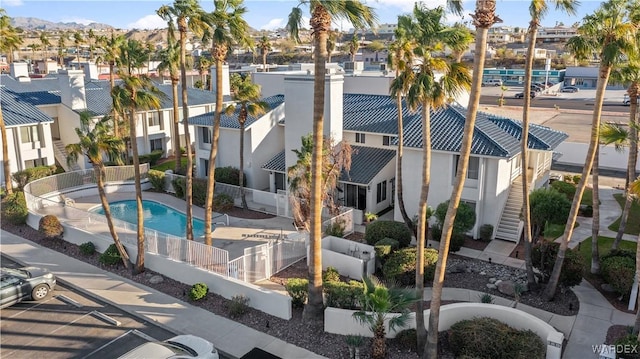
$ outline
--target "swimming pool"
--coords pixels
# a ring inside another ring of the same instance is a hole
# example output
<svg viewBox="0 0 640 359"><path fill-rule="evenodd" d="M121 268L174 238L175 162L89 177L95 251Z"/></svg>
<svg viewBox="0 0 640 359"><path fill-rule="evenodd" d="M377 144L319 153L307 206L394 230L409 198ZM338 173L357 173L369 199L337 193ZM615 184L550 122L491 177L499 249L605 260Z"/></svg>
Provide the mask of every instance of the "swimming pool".
<svg viewBox="0 0 640 359"><path fill-rule="evenodd" d="M143 200L143 211L145 228L153 229L157 231L175 236L182 237L186 237L186 215L158 202ZM137 225L137 206L135 200L125 200L110 203L110 210L113 218ZM193 231L194 237L199 237L204 235L204 221L193 217ZM90 211L99 214L104 214L103 206L98 206ZM215 227L212 223L212 231Z"/></svg>

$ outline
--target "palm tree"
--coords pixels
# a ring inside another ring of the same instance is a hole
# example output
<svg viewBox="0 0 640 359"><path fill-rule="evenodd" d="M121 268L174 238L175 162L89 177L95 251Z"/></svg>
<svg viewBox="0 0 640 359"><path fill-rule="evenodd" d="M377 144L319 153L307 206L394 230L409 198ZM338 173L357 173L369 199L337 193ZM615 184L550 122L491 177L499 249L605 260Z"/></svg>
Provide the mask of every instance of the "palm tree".
<svg viewBox="0 0 640 359"><path fill-rule="evenodd" d="M1 104L0 107L0 133L2 141L3 167L3 173L5 190L7 194L12 194L12 185L10 164L9 160L7 132L4 120L3 118Z"/></svg>
<svg viewBox="0 0 640 359"><path fill-rule="evenodd" d="M64 57L63 57L66 52L66 42L67 38L65 33L60 33L57 44L58 52L58 58L59 64L62 68L64 65Z"/></svg>
<svg viewBox="0 0 640 359"><path fill-rule="evenodd" d="M349 52L351 56L351 62L355 62L355 58L358 50L360 46L360 40L357 35L357 31L355 31L353 36L350 42L349 43Z"/></svg>
<svg viewBox="0 0 640 359"><path fill-rule="evenodd" d="M256 45L256 48L261 50L260 51L262 56L263 68L263 72L268 72L267 63L267 56L268 54L272 49L271 43L267 35L263 35L260 39Z"/></svg>
<svg viewBox="0 0 640 359"><path fill-rule="evenodd" d="M31 63L35 62L35 52L40 49L40 45L35 43L33 43L26 46L31 49L32 55L31 59Z"/></svg>
<svg viewBox="0 0 640 359"><path fill-rule="evenodd" d="M594 274L598 273L600 269L599 266L599 262L598 239L600 227L600 213L599 206L600 208L599 195L599 146L597 146L591 173L592 177L592 206L593 210L592 217L592 244L590 273Z"/></svg>
<svg viewBox="0 0 640 359"><path fill-rule="evenodd" d="M416 4L413 9L413 21L403 21L400 26L409 26L403 29L410 35L414 41L413 57L417 65L406 68L397 80L409 82L399 87L408 86L406 99L411 110L416 111L420 106L423 131L423 155L422 184L418 212L416 279L416 290L423 295L424 291L424 252L428 227L427 206L430 183L431 159L431 110L446 105L448 99L453 97L470 87L471 75L468 68L460 63L449 63L446 58L432 56L431 54L450 44L454 47L459 47L458 40L467 38L457 33L463 28L446 27L443 23L445 12L444 8L428 9L422 4ZM418 337L418 348L423 348L427 335L424 324L424 315L423 300L417 302L416 311L416 325ZM436 72L443 73L442 77L436 80Z"/></svg>
<svg viewBox="0 0 640 359"><path fill-rule="evenodd" d="M432 288L432 298L430 308L427 343L423 357L436 359L438 351L438 330L442 291L451 236L455 217L466 178L476 117L480 99L482 75L484 68L488 30L494 24L501 21L495 14L496 0L477 0L475 12L472 16L476 29L475 46L475 52L471 90L464 128L456 177L453 188L443 226L439 249L438 260ZM448 5L459 5L459 2Z"/></svg>
<svg viewBox="0 0 640 359"><path fill-rule="evenodd" d="M47 59L48 51L48 47L51 46L51 42L50 42L46 32L44 31L42 31L39 37L41 45L43 52L43 58L46 59Z"/></svg>
<svg viewBox="0 0 640 359"><path fill-rule="evenodd" d="M158 66L158 71L161 72L168 71L171 80L172 90L173 118L173 133L171 138L173 146L173 151L175 159L174 173L181 173L181 165L182 161L181 156L180 142L179 123L179 120L178 84L180 80L179 74L180 62L180 50L179 45L174 38L169 37L167 47L160 52L160 62Z"/></svg>
<svg viewBox="0 0 640 359"><path fill-rule="evenodd" d="M79 64L80 60L79 55L80 57L80 46L83 42L84 41L82 33L78 30L73 35L74 43L76 52L76 56L78 64Z"/></svg>
<svg viewBox="0 0 640 359"><path fill-rule="evenodd" d="M144 271L144 255L145 251L144 244L145 240L144 233L144 221L141 184L140 165L138 152L136 128L137 124L137 110L159 109L161 105L160 98L163 94L152 83L147 74L133 74L136 70L143 66L147 56L146 50L140 42L135 40L127 40L120 48L119 72L122 82L114 88L112 95L114 99L114 107L118 109L123 113L128 112L129 122L130 141L131 145L135 178L136 199L137 207L137 256L134 273L138 274Z"/></svg>
<svg viewBox="0 0 640 359"><path fill-rule="evenodd" d="M13 56L14 51L18 49L23 42L22 36L21 38L17 29L11 25L11 18L6 14L5 10L0 8L0 51L6 52L7 56L7 60L10 64L14 61Z"/></svg>
<svg viewBox="0 0 640 359"><path fill-rule="evenodd" d="M79 142L74 144L70 144L65 147L68 154L67 163L77 163L80 155L84 155L92 165L94 170L99 196L107 223L107 224L115 245L122 259L125 268L129 269L130 263L130 259L124 247L119 239L118 234L113 223L109 204L104 187L105 177L106 176L104 160L105 156L115 161L118 165L122 165L120 153L124 150L125 145L123 140L113 135L111 127L112 120L108 115L93 123L91 114L87 111L80 113L80 127L75 129Z"/></svg>
<svg viewBox="0 0 640 359"><path fill-rule="evenodd" d="M116 62L120 56L120 48L124 41L124 36L121 35L115 36L114 32L112 29L110 37L103 36L98 39L98 41L101 45L104 52L102 56L103 56L104 61L108 62L109 66L109 73L110 91L112 92L115 86L115 70ZM114 124L113 129L115 136L121 136L120 126L120 120L117 111L113 111Z"/></svg>
<svg viewBox="0 0 640 359"><path fill-rule="evenodd" d="M243 17L246 11L242 0L214 1L214 11L208 15L208 23L210 27L210 37L212 41L212 56L216 71L216 81L215 88L216 98L208 173L205 206L205 219L204 238L205 244L212 245L212 218L215 178L216 158L217 158L221 116L223 107L222 79L223 75L222 68L229 49L234 43L244 47L251 47L252 40L249 34L250 27Z"/></svg>
<svg viewBox="0 0 640 359"><path fill-rule="evenodd" d="M638 99L640 95L640 56L638 53L639 49L630 54L629 61L624 66L612 70L611 78L614 82L627 85L627 91L630 100L629 123L629 152L627 166L627 174L625 190L625 201L617 234L615 239L612 245L612 249L617 249L624 233L632 203L632 198L629 193L628 184L634 180L636 170L635 166L638 156L638 133L637 129ZM640 49L640 42L636 44Z"/></svg>
<svg viewBox="0 0 640 359"><path fill-rule="evenodd" d="M579 59L586 59L595 53L599 54L600 60L594 108L592 119L591 138L580 182L578 183L567 222L551 276L544 292L546 300L552 300L557 288L561 269L569 242L573 233L573 228L581 201L594 160L599 137L600 121L605 90L612 68L620 63L621 57L633 50L633 37L640 28L640 22L630 21L627 9L629 2L625 0L611 0L601 5L594 13L585 17L582 24L578 29L578 36L573 37L568 41L567 46Z"/></svg>
<svg viewBox="0 0 640 359"><path fill-rule="evenodd" d="M630 183L629 188L629 192L637 197L640 196L640 176L634 182ZM640 310L636 311L636 316L632 334L640 336ZM640 280L640 250L637 246L636 253L636 281ZM640 233L638 239L636 243L640 243Z"/></svg>
<svg viewBox="0 0 640 359"><path fill-rule="evenodd" d="M200 76L200 80L202 84L202 89L206 87L206 75L209 70L211 66L211 61L207 58L203 56L199 56L197 63L197 68Z"/></svg>
<svg viewBox="0 0 640 359"><path fill-rule="evenodd" d="M95 51L94 40L96 39L96 35L93 29L89 29L88 35L87 37L89 41L89 47L90 57L90 61L93 61L94 57L94 49Z"/></svg>
<svg viewBox="0 0 640 359"><path fill-rule="evenodd" d="M406 288L400 288L393 286L387 286L383 284L375 277L363 277L364 291L362 298L362 310L353 313L353 317L362 323L367 324L374 335L371 357L375 359L381 359L386 357L386 339L385 322L388 322L389 331L393 331L396 328L401 328L405 327L409 319L410 312L409 307L415 302L420 301L419 297L414 289Z"/></svg>
<svg viewBox="0 0 640 359"><path fill-rule="evenodd" d="M350 0L301 0L299 6L293 8L288 20L287 28L290 34L295 40L299 42L299 30L302 26L302 12L301 5L309 4L311 15L310 25L312 29L314 50L314 89L313 112L313 149L311 165L311 194L310 247L309 254L312 259L309 268L309 285L308 304L304 307L303 317L307 319L318 319L322 317L323 313L322 282L321 234L322 188L321 183L323 143L323 129L325 97L326 47L328 34L331 29L332 20L347 20L356 28L372 27L376 21L376 16L372 8L358 1Z"/></svg>
<svg viewBox="0 0 640 359"><path fill-rule="evenodd" d="M395 77L392 81L390 88L390 94L396 97L398 138L396 172L396 193L398 201L398 207L405 223L409 229L417 235L412 219L408 216L404 202L402 166L403 162L403 143L404 139L403 122L403 112L402 99L406 94L410 83L409 79L400 78L401 74L406 75L414 75L408 70L413 64L413 49L414 45L408 35L412 20L410 16L402 15L398 17L398 25L395 31L395 40L390 46L390 51L388 55L387 62L389 66L395 69Z"/></svg>
<svg viewBox="0 0 640 359"><path fill-rule="evenodd" d="M188 104L186 72L186 47L187 33L190 31L198 36L201 35L206 27L205 20L205 13L199 4L197 0L175 0L173 6L163 5L156 11L159 16L168 23L168 29L170 36L175 36L175 25L174 20L176 20L179 33L180 57L181 87L184 136L187 158L185 198L186 204L186 240L193 240L193 216L192 209L193 199L192 195L193 179L193 160L191 143L188 124L189 113Z"/></svg>
<svg viewBox="0 0 640 359"><path fill-rule="evenodd" d="M234 91L233 99L237 104L231 104L224 110L227 115L232 115L239 107L238 121L240 128L240 153L239 182L242 205L243 209L248 210L244 188L244 148L245 126L248 116L256 117L265 113L269 106L266 102L260 100L261 94L259 85L252 83L250 77L247 76Z"/></svg>
<svg viewBox="0 0 640 359"><path fill-rule="evenodd" d="M529 197L530 187L530 180L528 171L529 157L528 142L529 124L530 104L531 98L528 96L523 96L524 101L523 108L523 116L521 142L522 190L523 202L522 213L524 224L523 228L525 260L528 286L532 287L536 284L531 257L532 243L531 222ZM547 0L531 0L529 10L531 18L528 30L528 47L525 65L524 89L531 89L533 66L535 56L535 49L537 33L542 19L549 9ZM578 4L578 0L552 0L555 4L556 10L561 10L570 15L574 15Z"/></svg>
<svg viewBox="0 0 640 359"><path fill-rule="evenodd" d="M336 43L339 33L337 30L334 30L329 32L329 34L327 38L327 63L331 63L333 51L336 49Z"/></svg>

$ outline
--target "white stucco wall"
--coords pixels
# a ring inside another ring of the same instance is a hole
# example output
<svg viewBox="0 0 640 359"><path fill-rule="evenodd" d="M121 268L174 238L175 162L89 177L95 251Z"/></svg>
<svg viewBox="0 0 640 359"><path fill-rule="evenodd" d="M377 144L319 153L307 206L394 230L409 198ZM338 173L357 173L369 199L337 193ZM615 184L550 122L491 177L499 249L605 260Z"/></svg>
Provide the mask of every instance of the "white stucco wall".
<svg viewBox="0 0 640 359"><path fill-rule="evenodd" d="M249 187L261 190L269 190L270 186L269 172L262 169L262 166L281 151L284 147L284 128L277 123L284 118L285 112L285 104L281 105L272 110L250 126L247 135L249 139L248 143L245 143L245 149L249 152L245 154L245 169L247 172L247 184Z"/></svg>
<svg viewBox="0 0 640 359"><path fill-rule="evenodd" d="M394 77L388 76L383 76L381 72L379 76L345 75L344 86L344 93L361 94L384 95L389 95L389 87Z"/></svg>
<svg viewBox="0 0 640 359"><path fill-rule="evenodd" d="M1 162L4 169L4 162L8 160L10 167L10 172L12 173L18 171L18 161L17 156L20 154L16 150L16 132L19 131L16 127L7 127L6 130L7 140L7 144L9 157L8 159L2 158L0 162ZM0 186L4 186L4 170L0 170ZM0 136L0 146L4 145Z"/></svg>
<svg viewBox="0 0 640 359"><path fill-rule="evenodd" d="M47 166L55 165L55 160L53 152L53 147L51 135L51 122L37 124L29 126L38 126L39 137L39 141L33 142L22 143L21 139L20 128L25 126L15 126L7 127L7 144L9 155L9 159L11 173L26 169L25 161L44 159ZM4 171L1 171L0 177L4 182ZM2 142L0 138L0 146Z"/></svg>
<svg viewBox="0 0 640 359"><path fill-rule="evenodd" d="M582 167L584 166L586 156L588 148L588 144L569 142L563 142L555 150L563 155L558 159L557 163L561 164L565 164ZM599 163L601 169L611 169L615 170L626 171L628 156L628 149L625 148L618 152L613 146L608 146L600 145L600 152ZM640 172L640 157L636 164L636 171Z"/></svg>
<svg viewBox="0 0 640 359"><path fill-rule="evenodd" d="M371 182L369 190L367 192L367 207L366 212L377 213L387 208L391 205L393 199L392 196L392 192L391 179L395 178L395 156L389 162L374 178ZM377 184L386 180L386 199L377 204Z"/></svg>
<svg viewBox="0 0 640 359"><path fill-rule="evenodd" d="M361 146L381 148L395 150L397 149L397 145L383 145L383 137L387 135L377 133L361 132L343 131L343 140L354 146ZM365 133L365 143L356 143L356 133ZM390 139L390 143L392 143L394 138L398 136L393 136L389 135Z"/></svg>

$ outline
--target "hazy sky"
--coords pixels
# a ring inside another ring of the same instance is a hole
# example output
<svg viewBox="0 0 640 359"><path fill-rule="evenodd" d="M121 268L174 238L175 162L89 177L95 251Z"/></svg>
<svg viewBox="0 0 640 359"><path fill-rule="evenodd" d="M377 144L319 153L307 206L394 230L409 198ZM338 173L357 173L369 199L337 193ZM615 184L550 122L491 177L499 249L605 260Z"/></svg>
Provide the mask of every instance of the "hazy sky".
<svg viewBox="0 0 640 359"><path fill-rule="evenodd" d="M1 0L0 5L12 17L33 17L55 22L72 22L85 23L96 22L103 23L119 28L154 28L165 27L164 22L154 13L162 4L172 4L172 1L140 0L85 0L81 1L67 0ZM274 0L244 0L248 10L246 17L249 24L255 29L271 29L285 26L288 15L293 7L297 5L298 1ZM528 20L528 1L511 1L497 0L497 13L503 20L504 25L526 27ZM376 8L380 23L396 23L397 15L409 12L415 1L405 0L367 0L368 5ZM552 26L561 21L568 26L582 19L585 15L593 12L601 3L600 1L582 1L576 16L570 16L552 8L542 22L543 26ZM465 1L464 19L468 19L468 14L474 9L475 1ZM428 0L427 5L433 7L444 4L444 0ZM213 8L213 1L201 1L203 8L209 11ZM453 22L460 19L450 15L449 20ZM350 27L343 24L343 31ZM335 24L337 29L342 24Z"/></svg>

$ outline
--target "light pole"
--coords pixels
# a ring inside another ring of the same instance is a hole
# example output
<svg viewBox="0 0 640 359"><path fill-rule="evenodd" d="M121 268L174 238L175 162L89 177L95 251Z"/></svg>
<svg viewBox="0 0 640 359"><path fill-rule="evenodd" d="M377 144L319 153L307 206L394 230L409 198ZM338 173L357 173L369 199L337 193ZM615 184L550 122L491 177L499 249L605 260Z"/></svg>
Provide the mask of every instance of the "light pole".
<svg viewBox="0 0 640 359"><path fill-rule="evenodd" d="M548 86L549 71L550 71L551 60L548 54L547 57L545 64L546 77L544 86L545 92L547 92L546 90Z"/></svg>

